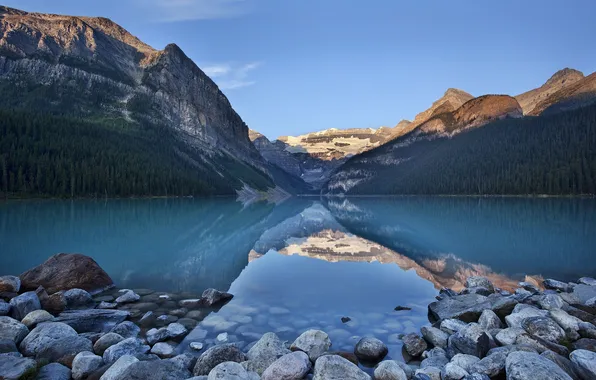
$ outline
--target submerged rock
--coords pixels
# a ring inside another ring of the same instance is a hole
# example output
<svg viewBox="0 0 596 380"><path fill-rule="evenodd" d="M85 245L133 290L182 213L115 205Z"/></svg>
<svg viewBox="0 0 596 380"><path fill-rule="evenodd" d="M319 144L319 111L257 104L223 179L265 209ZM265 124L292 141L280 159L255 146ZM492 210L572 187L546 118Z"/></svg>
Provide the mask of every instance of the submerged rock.
<svg viewBox="0 0 596 380"><path fill-rule="evenodd" d="M210 288L205 290L202 294L202 304L206 306L210 307L219 303L225 302L233 298L233 295L229 293L219 291L212 288Z"/></svg>
<svg viewBox="0 0 596 380"><path fill-rule="evenodd" d="M63 290L67 290L77 288L89 291L94 291L113 286L113 282L106 272L90 257L79 254L71 254L61 253L51 257L42 264L20 275L23 290L34 290L41 285L51 294Z"/></svg>

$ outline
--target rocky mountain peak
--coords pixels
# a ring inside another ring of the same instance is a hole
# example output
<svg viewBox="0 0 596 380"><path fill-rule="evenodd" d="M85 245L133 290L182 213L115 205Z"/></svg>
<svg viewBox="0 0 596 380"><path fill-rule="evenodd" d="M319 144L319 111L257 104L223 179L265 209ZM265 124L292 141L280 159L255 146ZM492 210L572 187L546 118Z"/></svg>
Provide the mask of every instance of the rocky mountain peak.
<svg viewBox="0 0 596 380"><path fill-rule="evenodd" d="M556 72L541 86L535 89L525 92L515 97L521 106L525 114L536 115L540 113L551 105L559 101L561 97L557 93L573 86L584 79L584 73L574 69L566 68Z"/></svg>
<svg viewBox="0 0 596 380"><path fill-rule="evenodd" d="M550 86L554 85L559 82L563 84L567 81L576 81L584 78L584 74L580 71L573 69L569 68L565 68L558 71L549 78L545 85Z"/></svg>

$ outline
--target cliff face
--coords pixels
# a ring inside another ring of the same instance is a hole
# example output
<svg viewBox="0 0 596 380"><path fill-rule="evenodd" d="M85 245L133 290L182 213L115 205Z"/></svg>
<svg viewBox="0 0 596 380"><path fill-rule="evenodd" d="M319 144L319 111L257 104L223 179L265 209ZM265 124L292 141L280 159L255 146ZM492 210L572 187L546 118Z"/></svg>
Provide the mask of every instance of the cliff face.
<svg viewBox="0 0 596 380"><path fill-rule="evenodd" d="M10 89L13 95L0 100L0 106L29 108L50 113L107 119L123 119L132 123L148 123L169 128L183 142L203 156L196 164L222 173L216 162L222 159L235 161L262 171L261 175L267 179L266 165L248 137L248 128L213 81L206 75L173 43L161 51L153 49L110 20L103 18L76 17L24 12L0 6L0 87ZM241 173L237 179L243 180Z"/></svg>

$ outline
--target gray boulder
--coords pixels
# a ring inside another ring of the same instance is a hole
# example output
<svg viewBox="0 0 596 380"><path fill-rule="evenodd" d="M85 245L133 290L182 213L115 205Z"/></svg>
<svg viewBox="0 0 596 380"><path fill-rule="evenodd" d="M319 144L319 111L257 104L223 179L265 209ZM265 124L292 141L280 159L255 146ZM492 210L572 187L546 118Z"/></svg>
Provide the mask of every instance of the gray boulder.
<svg viewBox="0 0 596 380"><path fill-rule="evenodd" d="M464 378L470 374L461 367L453 363L447 363L441 372L441 380L460 380Z"/></svg>
<svg viewBox="0 0 596 380"><path fill-rule="evenodd" d="M375 364L381 361L388 353L388 349L386 345L381 341L375 338L369 337L365 337L360 340L355 346L354 353L360 361L372 364Z"/></svg>
<svg viewBox="0 0 596 380"><path fill-rule="evenodd" d="M517 328L507 328L502 330L496 334L494 338L496 342L502 346L506 346L515 344L518 336L526 332L521 328Z"/></svg>
<svg viewBox="0 0 596 380"><path fill-rule="evenodd" d="M103 365L103 361L102 357L96 355L91 352L84 351L77 354L74 358L72 365L72 376L74 380L80 380L85 378L96 370Z"/></svg>
<svg viewBox="0 0 596 380"><path fill-rule="evenodd" d="M291 380L298 380L302 379L307 375L311 368L311 363L307 354L301 351L296 351L282 356L271 364L262 374L262 380L276 380L280 379Z"/></svg>
<svg viewBox="0 0 596 380"><path fill-rule="evenodd" d="M503 297L496 294L491 295L487 298L491 304L491 308L499 318L504 319L507 315L511 314L514 309L518 303L518 301L515 296L507 296Z"/></svg>
<svg viewBox="0 0 596 380"><path fill-rule="evenodd" d="M467 288L476 288L481 287L489 290L491 293L494 292L494 287L492 283L485 277L479 276L473 276L466 279L465 286Z"/></svg>
<svg viewBox="0 0 596 380"><path fill-rule="evenodd" d="M42 351L53 345L61 339L71 337L78 337L77 332L69 326L63 323L57 322L46 322L48 323L43 323L34 328L23 340L20 344L20 351L26 356L35 356Z"/></svg>
<svg viewBox="0 0 596 380"><path fill-rule="evenodd" d="M523 320L532 317L545 317L548 315L548 311L538 309L532 306L523 304L518 304L514 309L512 314L505 317L505 320L508 327L522 328L522 324Z"/></svg>
<svg viewBox="0 0 596 380"><path fill-rule="evenodd" d="M484 330L488 331L494 329L502 329L504 326L500 319L494 311L488 309L483 311L479 319L478 323Z"/></svg>
<svg viewBox="0 0 596 380"><path fill-rule="evenodd" d="M573 295L575 295L579 300L582 304L584 304L590 299L596 297L596 286L592 286L583 284L578 284L580 285L575 286L573 290Z"/></svg>
<svg viewBox="0 0 596 380"><path fill-rule="evenodd" d="M37 366L36 361L29 358L25 358L16 356L9 354L0 354L0 378L7 380L14 380L26 378L25 375L34 373Z"/></svg>
<svg viewBox="0 0 596 380"><path fill-rule="evenodd" d="M471 372L472 366L481 360L477 357L472 355L464 354L457 354L452 357L450 364L451 363L452 363L462 368L467 372Z"/></svg>
<svg viewBox="0 0 596 380"><path fill-rule="evenodd" d="M12 340L16 345L20 344L23 339L29 334L29 329L25 325L10 317L4 316L0 316L0 339L7 339Z"/></svg>
<svg viewBox="0 0 596 380"><path fill-rule="evenodd" d="M552 342L557 343L565 338L565 332L556 322L551 319L547 317L530 317L532 318L527 318L522 321L522 328L532 336L537 337Z"/></svg>
<svg viewBox="0 0 596 380"><path fill-rule="evenodd" d="M194 376L204 375L208 375L211 370L219 364L230 361L241 363L246 360L246 356L233 344L226 344L212 347L203 353L198 359L195 365L193 372Z"/></svg>
<svg viewBox="0 0 596 380"><path fill-rule="evenodd" d="M137 338L129 338L109 347L104 351L103 356L104 361L106 364L113 363L121 357L126 355L130 355L135 356L144 354L150 351L150 347L144 344L143 341Z"/></svg>
<svg viewBox="0 0 596 380"><path fill-rule="evenodd" d="M14 352L18 352L18 350L14 340L10 339L2 338L4 339L0 339L0 354Z"/></svg>
<svg viewBox="0 0 596 380"><path fill-rule="evenodd" d="M546 289L557 290L561 291L562 292L568 292L572 290L572 288L567 283L552 279L548 279L544 280L543 284Z"/></svg>
<svg viewBox="0 0 596 380"><path fill-rule="evenodd" d="M20 291L21 285L20 277L7 275L8 276L1 276L0 279L0 292L17 293Z"/></svg>
<svg viewBox="0 0 596 380"><path fill-rule="evenodd" d="M315 363L313 380L371 380L370 376L365 373L357 366L342 357L335 355L325 355L318 358Z"/></svg>
<svg viewBox="0 0 596 380"><path fill-rule="evenodd" d="M424 339L429 343L435 347L446 348L448 342L449 334L437 328L429 326L425 326L421 328L421 332Z"/></svg>
<svg viewBox="0 0 596 380"><path fill-rule="evenodd" d="M472 355L482 358L484 357L490 348L490 341L489 337L483 329L476 323L471 323L458 332L450 336L448 344L449 349L454 353L460 353Z"/></svg>
<svg viewBox="0 0 596 380"><path fill-rule="evenodd" d="M312 362L314 362L330 348L331 342L327 333L320 330L308 330L301 334L292 344L290 348L293 351L301 351L306 352Z"/></svg>
<svg viewBox="0 0 596 380"><path fill-rule="evenodd" d="M451 335L465 327L467 325L466 323L456 319L444 319L440 324L440 329L445 332Z"/></svg>
<svg viewBox="0 0 596 380"><path fill-rule="evenodd" d="M113 380L144 380L149 379L172 380L186 379L192 376L189 370L180 362L174 359L169 359L165 360L160 360L138 361L132 363L123 370L120 375L113 378Z"/></svg>
<svg viewBox="0 0 596 380"><path fill-rule="evenodd" d="M139 361L135 356L130 355L126 355L119 358L116 362L112 364L106 372L101 376L100 380L114 380L123 379L123 375L127 369L129 367L133 364Z"/></svg>
<svg viewBox="0 0 596 380"><path fill-rule="evenodd" d="M160 357L161 358L171 358L175 356L175 352L176 346L173 345L168 343L162 342L160 342L155 344L152 348L150 352Z"/></svg>
<svg viewBox="0 0 596 380"><path fill-rule="evenodd" d="M497 352L487 356L474 364L472 366L470 370L471 373L478 373L485 374L490 377L494 378L505 373L506 358L508 354L507 352Z"/></svg>
<svg viewBox="0 0 596 380"><path fill-rule="evenodd" d="M246 371L244 367L238 363L234 362L225 362L219 364L211 370L208 376L208 380L251 380L255 378L253 375ZM258 375L255 375L256 379L260 379Z"/></svg>
<svg viewBox="0 0 596 380"><path fill-rule="evenodd" d="M592 286L596 286L596 279L589 277L583 277L578 280L579 285L580 284L582 284Z"/></svg>
<svg viewBox="0 0 596 380"><path fill-rule="evenodd" d="M92 297L88 292L82 289L78 289L74 288L76 289L72 289L64 291L63 295L66 302L66 309L72 309L87 308L94 304Z"/></svg>
<svg viewBox="0 0 596 380"><path fill-rule="evenodd" d="M539 355L550 360L556 364L568 374L572 379L578 379L574 369L575 365L568 359L550 350L546 350Z"/></svg>
<svg viewBox="0 0 596 380"><path fill-rule="evenodd" d="M421 355L428 347L427 342L415 333L411 333L403 336L402 339L404 346L405 351L412 357L417 357Z"/></svg>
<svg viewBox="0 0 596 380"><path fill-rule="evenodd" d="M39 350L35 356L37 361L58 362L70 367L74 358L78 353L86 351L92 351L92 344L90 340L77 335L78 336L69 336L60 338L50 344L46 345L40 350Z"/></svg>
<svg viewBox="0 0 596 380"><path fill-rule="evenodd" d="M124 340L123 337L115 333L107 333L98 339L95 343L93 347L93 351L98 355L103 356L106 349Z"/></svg>
<svg viewBox="0 0 596 380"><path fill-rule="evenodd" d="M483 310L491 308L491 305L486 296L475 294L465 294L451 297L429 304L428 309L430 322L440 321L447 319L459 319L465 322L474 322L478 320Z"/></svg>
<svg viewBox="0 0 596 380"><path fill-rule="evenodd" d="M118 324L111 329L110 333L115 333L126 339L132 337L137 338L140 332L140 328L132 322L128 321L125 321Z"/></svg>
<svg viewBox="0 0 596 380"><path fill-rule="evenodd" d="M555 294L545 294L539 297L538 303L542 309L547 310L561 309L566 304L563 300L559 295Z"/></svg>
<svg viewBox="0 0 596 380"><path fill-rule="evenodd" d="M382 362L378 364L374 371L374 380L408 380L408 376L401 366L396 361L392 360L388 360ZM412 375L410 370L410 379Z"/></svg>
<svg viewBox="0 0 596 380"><path fill-rule="evenodd" d="M564 372L561 368L551 361L535 353L520 351L516 351L509 354L506 359L506 368L507 380L533 380L538 379L561 380L571 380L571 377Z"/></svg>
<svg viewBox="0 0 596 380"><path fill-rule="evenodd" d="M201 301L203 305L210 307L217 304L228 301L233 298L232 294L226 292L222 292L212 288L210 288L205 290L202 294Z"/></svg>
<svg viewBox="0 0 596 380"><path fill-rule="evenodd" d="M0 299L0 316L6 316L10 314L10 311L12 307L10 304L5 302L4 300Z"/></svg>
<svg viewBox="0 0 596 380"><path fill-rule="evenodd" d="M10 313L12 317L20 321L28 314L33 311L41 309L41 304L38 297L36 293L32 291L30 291L17 296L11 299L10 302L11 308Z"/></svg>
<svg viewBox="0 0 596 380"><path fill-rule="evenodd" d="M42 367L39 371L37 375L36 380L71 380L71 369L59 363L51 363Z"/></svg>
<svg viewBox="0 0 596 380"><path fill-rule="evenodd" d="M441 380L441 369L442 368L429 366L430 367L421 368L416 370L413 379L416 380Z"/></svg>
<svg viewBox="0 0 596 380"><path fill-rule="evenodd" d="M583 379L596 379L596 353L591 351L585 350L576 350L570 353L570 357L571 361L575 364L578 372Z"/></svg>
<svg viewBox="0 0 596 380"><path fill-rule="evenodd" d="M277 335L273 333L266 333L249 350L246 355L248 359L247 370L256 372L260 375L273 363L290 352L283 341L281 341Z"/></svg>
<svg viewBox="0 0 596 380"><path fill-rule="evenodd" d="M73 310L65 311L59 314L55 321L64 323L74 328L77 332L82 333L90 332L107 333L116 325L124 321L130 316L130 312L119 310L111 310L87 309L85 310Z"/></svg>
<svg viewBox="0 0 596 380"><path fill-rule="evenodd" d="M36 327L39 323L53 321L54 317L51 314L44 310L35 310L26 315L23 319L22 322L27 328L32 329Z"/></svg>

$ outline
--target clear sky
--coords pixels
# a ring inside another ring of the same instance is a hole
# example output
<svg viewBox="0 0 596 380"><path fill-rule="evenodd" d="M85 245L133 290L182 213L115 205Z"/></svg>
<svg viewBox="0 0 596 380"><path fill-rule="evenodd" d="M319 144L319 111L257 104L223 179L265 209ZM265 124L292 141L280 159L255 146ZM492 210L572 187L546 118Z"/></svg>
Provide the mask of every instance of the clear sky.
<svg viewBox="0 0 596 380"><path fill-rule="evenodd" d="M331 128L360 128L396 125L403 118L411 119L438 98L450 87L460 88L476 96L489 93L517 94L541 85L556 71L565 67L577 68L587 74L596 71L596 52L594 48L596 1L592 0L367 0L45 0L3 0L2 4L30 11L109 17L145 42L159 49L172 42L177 44L218 83L234 107L250 127L272 138Z"/></svg>

